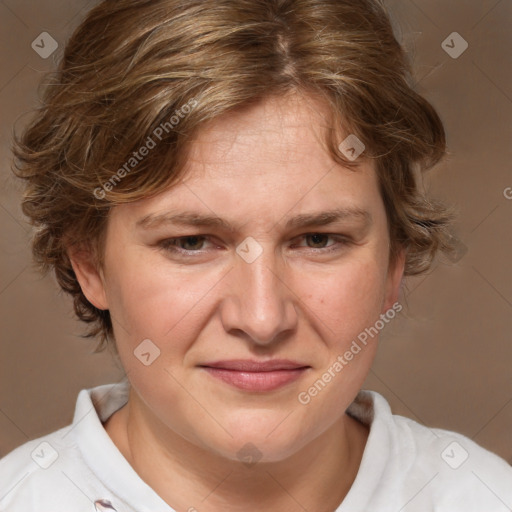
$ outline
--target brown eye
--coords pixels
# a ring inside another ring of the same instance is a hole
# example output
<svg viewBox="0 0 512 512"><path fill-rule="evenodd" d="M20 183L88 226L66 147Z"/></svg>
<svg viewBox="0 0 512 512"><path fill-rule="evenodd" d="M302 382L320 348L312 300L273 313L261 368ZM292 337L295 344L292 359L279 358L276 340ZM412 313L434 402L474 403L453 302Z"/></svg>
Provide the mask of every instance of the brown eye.
<svg viewBox="0 0 512 512"><path fill-rule="evenodd" d="M311 240L315 247L312 248L324 248L325 246L324 242L326 243L330 235L319 233L316 234L306 235L305 238ZM316 247L319 245L321 247Z"/></svg>
<svg viewBox="0 0 512 512"><path fill-rule="evenodd" d="M306 242L306 246L298 244L298 247L309 249L314 252L325 253L342 250L352 242L350 240L348 236L326 233L309 233L301 236L300 238ZM327 244L329 239L334 240L334 243Z"/></svg>
<svg viewBox="0 0 512 512"><path fill-rule="evenodd" d="M177 239L178 245L185 250L198 250L202 248L201 246L205 239L205 237L199 236L189 236Z"/></svg>
<svg viewBox="0 0 512 512"><path fill-rule="evenodd" d="M185 255L192 255L196 252L198 253L205 250L204 243L208 241L206 236L198 235L191 235L182 237L165 239L157 244L165 250L170 252L179 253Z"/></svg>

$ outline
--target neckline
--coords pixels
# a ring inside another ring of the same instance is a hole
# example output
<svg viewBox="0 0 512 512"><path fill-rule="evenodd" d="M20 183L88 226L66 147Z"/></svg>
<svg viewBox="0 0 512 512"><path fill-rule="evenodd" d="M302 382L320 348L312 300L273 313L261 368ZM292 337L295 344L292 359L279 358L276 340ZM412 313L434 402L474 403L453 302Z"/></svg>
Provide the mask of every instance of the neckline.
<svg viewBox="0 0 512 512"><path fill-rule="evenodd" d="M175 512L150 486L145 483L123 455L105 429L104 425L110 417L127 403L129 395L130 385L127 379L115 384L107 384L82 390L79 394L72 427L75 440L88 466L98 478L113 495L109 498L101 495L100 499L121 500L130 505L135 504L139 512ZM335 512L342 512L364 508L369 502L379 481L390 454L391 446L390 434L382 425L384 415L391 413L388 405L384 398L374 391L361 390L347 410L347 414L368 427L369 431L356 477L344 500Z"/></svg>

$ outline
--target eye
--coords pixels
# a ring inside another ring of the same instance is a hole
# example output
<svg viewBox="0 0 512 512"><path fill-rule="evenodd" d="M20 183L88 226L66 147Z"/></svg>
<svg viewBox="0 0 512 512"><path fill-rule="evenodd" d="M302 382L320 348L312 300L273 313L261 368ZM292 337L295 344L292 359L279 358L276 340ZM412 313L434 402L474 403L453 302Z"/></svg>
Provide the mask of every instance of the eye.
<svg viewBox="0 0 512 512"><path fill-rule="evenodd" d="M313 234L303 235L306 241L310 240L316 246L312 248L325 248L325 244L330 236L326 234L321 233L317 233ZM320 247L317 246L319 245Z"/></svg>
<svg viewBox="0 0 512 512"><path fill-rule="evenodd" d="M311 233L309 234L305 234L301 236L306 242L311 241L314 247L309 247L310 249L317 250L324 252L329 252L334 250L338 250L351 242L345 236L326 233ZM330 238L336 241L334 242L336 243L326 246L327 240Z"/></svg>
<svg viewBox="0 0 512 512"><path fill-rule="evenodd" d="M166 239L161 241L157 245L166 251L184 257L193 257L210 252L208 247L203 246L206 242L212 244L208 236L202 235L190 235L179 237ZM347 236L325 233L310 233L299 236L298 239L303 239L307 244L305 249L315 253L326 253L340 250L351 243ZM335 240L334 244L326 245L329 239ZM291 247L305 247L302 245L296 245Z"/></svg>
<svg viewBox="0 0 512 512"><path fill-rule="evenodd" d="M189 253L200 252L201 251L203 243L208 239L204 236L198 235L192 235L188 236L167 239L162 241L159 245L166 250L172 252L182 253L184 254Z"/></svg>

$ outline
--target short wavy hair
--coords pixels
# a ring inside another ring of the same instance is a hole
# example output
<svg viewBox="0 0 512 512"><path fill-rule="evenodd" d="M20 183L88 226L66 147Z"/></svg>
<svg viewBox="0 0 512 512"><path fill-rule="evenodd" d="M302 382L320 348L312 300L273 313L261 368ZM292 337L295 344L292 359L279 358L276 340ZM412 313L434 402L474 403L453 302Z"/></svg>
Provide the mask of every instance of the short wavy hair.
<svg viewBox="0 0 512 512"><path fill-rule="evenodd" d="M389 16L380 0L127 0L104 0L91 10L69 40L56 70L48 74L41 103L29 125L13 139L14 173L26 181L22 209L35 228L32 246L34 257L43 273L53 269L60 287L72 296L77 317L90 325L86 336L100 339L95 352L101 351L115 339L109 312L95 308L83 294L68 257L69 246L83 243L94 250L98 265L102 265L103 237L110 208L153 195L178 182L185 166L187 152L197 132L209 121L274 95L300 90L321 99L329 108L325 146L334 161L356 170L359 161L347 158L339 146L341 128L364 142L364 157L374 159L390 231L390 262L394 261L401 248L406 249L405 276L427 272L438 249L451 250L449 228L453 214L442 205L425 198L418 188L416 172L431 168L447 153L443 125L433 106L413 89L410 60L394 35Z"/></svg>

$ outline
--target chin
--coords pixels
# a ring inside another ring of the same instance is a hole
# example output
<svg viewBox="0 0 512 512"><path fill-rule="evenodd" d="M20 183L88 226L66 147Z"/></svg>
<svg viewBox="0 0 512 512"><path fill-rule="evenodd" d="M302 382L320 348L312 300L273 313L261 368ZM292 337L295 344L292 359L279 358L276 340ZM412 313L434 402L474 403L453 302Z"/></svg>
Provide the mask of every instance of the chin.
<svg viewBox="0 0 512 512"><path fill-rule="evenodd" d="M287 424L286 414L278 416L270 415L267 420L260 418L246 418L246 420L232 423L227 429L234 437L216 439L222 443L215 448L217 452L229 460L245 462L251 465L260 462L277 462L287 459L307 443L308 439L304 432L291 422Z"/></svg>
<svg viewBox="0 0 512 512"><path fill-rule="evenodd" d="M296 442L287 442L283 443L273 442L263 439L255 439L250 437L238 436L228 444L230 445L220 447L218 452L222 457L235 462L240 462L249 467L259 464L266 463L276 463L287 459L297 452L299 448Z"/></svg>

